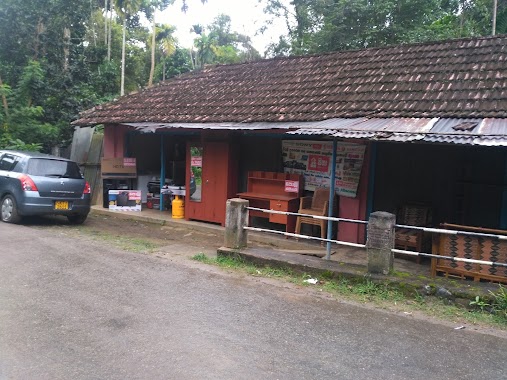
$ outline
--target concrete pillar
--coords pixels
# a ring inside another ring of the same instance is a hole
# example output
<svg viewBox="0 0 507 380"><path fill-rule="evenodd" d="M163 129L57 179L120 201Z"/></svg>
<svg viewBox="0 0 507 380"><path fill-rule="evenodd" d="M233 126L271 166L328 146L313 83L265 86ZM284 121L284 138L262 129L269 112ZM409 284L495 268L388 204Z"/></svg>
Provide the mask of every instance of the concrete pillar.
<svg viewBox="0 0 507 380"><path fill-rule="evenodd" d="M248 218L248 212L247 208L249 204L248 200L237 198L228 199L226 203L225 241L225 247L233 249L241 249L247 247L247 231L242 227L247 226Z"/></svg>
<svg viewBox="0 0 507 380"><path fill-rule="evenodd" d="M367 240L366 245L368 257L368 273L377 274L382 274L387 275L392 271L393 265L394 255L391 250L394 246L395 237L394 228L396 221L395 215L387 212L375 212L370 214L367 230Z"/></svg>

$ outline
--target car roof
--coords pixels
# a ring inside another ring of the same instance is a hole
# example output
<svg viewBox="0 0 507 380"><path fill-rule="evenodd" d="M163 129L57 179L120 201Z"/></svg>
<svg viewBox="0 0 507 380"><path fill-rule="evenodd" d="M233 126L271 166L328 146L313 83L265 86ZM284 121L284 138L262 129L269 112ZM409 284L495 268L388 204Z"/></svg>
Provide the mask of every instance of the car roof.
<svg viewBox="0 0 507 380"><path fill-rule="evenodd" d="M0 154L6 153L10 153L25 157L26 158L39 158L56 159L60 160L71 161L71 160L65 158L47 154L42 153L38 152L27 151L15 150L0 150Z"/></svg>

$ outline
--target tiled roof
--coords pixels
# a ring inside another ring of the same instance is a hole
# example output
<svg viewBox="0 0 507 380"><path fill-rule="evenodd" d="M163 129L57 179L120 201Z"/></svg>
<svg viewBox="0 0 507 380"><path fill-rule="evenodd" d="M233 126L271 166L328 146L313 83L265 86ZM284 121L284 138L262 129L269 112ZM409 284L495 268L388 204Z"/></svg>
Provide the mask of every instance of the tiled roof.
<svg viewBox="0 0 507 380"><path fill-rule="evenodd" d="M186 74L134 94L130 94L82 113L75 125L132 122L187 123L316 121L334 118L369 117L386 118L397 117L507 118L507 35L493 37L468 39L341 52L310 56L268 59L249 63L208 67L203 70Z"/></svg>

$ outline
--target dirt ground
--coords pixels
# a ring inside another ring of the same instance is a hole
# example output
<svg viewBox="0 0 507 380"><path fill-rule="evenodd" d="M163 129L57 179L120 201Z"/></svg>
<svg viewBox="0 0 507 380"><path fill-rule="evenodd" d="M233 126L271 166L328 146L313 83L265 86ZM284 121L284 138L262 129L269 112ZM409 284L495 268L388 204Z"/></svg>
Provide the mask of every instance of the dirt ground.
<svg viewBox="0 0 507 380"><path fill-rule="evenodd" d="M192 229L169 225L161 225L134 220L117 218L108 216L90 214L86 224L80 228L85 230L98 231L112 235L126 235L133 239L142 239L147 240L158 246L163 246L172 243L184 243L191 246L211 248L216 249L223 245L224 237L222 231L212 232L208 230L202 232Z"/></svg>
<svg viewBox="0 0 507 380"><path fill-rule="evenodd" d="M32 227L44 229L53 228L55 232L70 235L76 234L93 240L101 240L112 244L122 249L139 252L154 251L162 254L167 253L176 256L192 256L198 253L204 253L211 257L216 255L216 249L223 245L224 238L223 232L219 230L215 232L208 230L202 231L171 225L162 225L135 220L118 218L105 215L99 215L91 213L85 223L80 226L69 225L66 218L57 217L31 218L24 219L23 223Z"/></svg>

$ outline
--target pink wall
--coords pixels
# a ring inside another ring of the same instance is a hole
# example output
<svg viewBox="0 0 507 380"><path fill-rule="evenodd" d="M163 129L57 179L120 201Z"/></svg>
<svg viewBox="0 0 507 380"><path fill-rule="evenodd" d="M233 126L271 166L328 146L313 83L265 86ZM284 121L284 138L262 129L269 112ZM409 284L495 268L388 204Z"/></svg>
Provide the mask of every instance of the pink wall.
<svg viewBox="0 0 507 380"><path fill-rule="evenodd" d="M360 220L366 220L368 193L368 184L370 164L370 145L368 144L366 149L358 190L357 197L355 198L340 196L339 205L339 217ZM361 224L340 222L338 230L338 240L356 243L364 244L366 239L365 226Z"/></svg>
<svg viewBox="0 0 507 380"><path fill-rule="evenodd" d="M124 157L125 136L127 131L128 127L112 124L106 124L104 128L104 135L103 158L111 158Z"/></svg>

